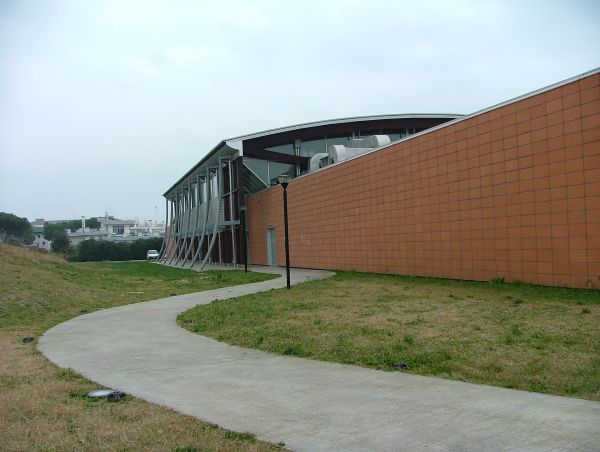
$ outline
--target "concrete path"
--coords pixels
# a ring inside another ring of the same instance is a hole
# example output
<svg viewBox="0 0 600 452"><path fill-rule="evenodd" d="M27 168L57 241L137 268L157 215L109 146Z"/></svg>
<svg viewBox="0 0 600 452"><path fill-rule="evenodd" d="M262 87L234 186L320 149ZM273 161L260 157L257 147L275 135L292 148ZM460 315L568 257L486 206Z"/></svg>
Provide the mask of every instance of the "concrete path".
<svg viewBox="0 0 600 452"><path fill-rule="evenodd" d="M284 286L285 277L270 281L179 296L99 311L76 318L52 328L40 339L39 348L50 360L62 367L69 367L106 387L114 388L233 430L254 432L259 438L276 443L283 442L293 450L394 450L600 450L600 403L391 372L376 371L362 368L274 355L230 346L183 330L174 323L179 313L199 304ZM330 276L327 272L293 269L293 283Z"/></svg>

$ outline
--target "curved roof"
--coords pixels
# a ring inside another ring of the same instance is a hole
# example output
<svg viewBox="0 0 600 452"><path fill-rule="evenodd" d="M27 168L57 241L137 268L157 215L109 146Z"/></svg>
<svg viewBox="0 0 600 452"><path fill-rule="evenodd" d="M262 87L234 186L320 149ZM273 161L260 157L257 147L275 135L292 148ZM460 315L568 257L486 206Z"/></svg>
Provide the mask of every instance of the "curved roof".
<svg viewBox="0 0 600 452"><path fill-rule="evenodd" d="M245 141L277 134L309 129L349 123L389 120L434 119L440 119L455 120L463 117L465 115L457 114L424 114L414 113L412 114L395 114L364 116L350 117L317 121L270 129L258 132L233 137L222 140L212 149L195 165L173 184L162 196L166 196L183 181L188 177L199 167L206 164L213 165L216 163L216 157L219 152L224 150L230 154L237 151L242 153L242 143Z"/></svg>
<svg viewBox="0 0 600 452"><path fill-rule="evenodd" d="M456 119L463 116L462 114L399 114L377 115L367 116L349 117L304 123L283 127L266 130L250 134L243 135L226 139L225 142L236 141L241 141L279 133L309 128L338 124L357 122L383 120L406 119Z"/></svg>

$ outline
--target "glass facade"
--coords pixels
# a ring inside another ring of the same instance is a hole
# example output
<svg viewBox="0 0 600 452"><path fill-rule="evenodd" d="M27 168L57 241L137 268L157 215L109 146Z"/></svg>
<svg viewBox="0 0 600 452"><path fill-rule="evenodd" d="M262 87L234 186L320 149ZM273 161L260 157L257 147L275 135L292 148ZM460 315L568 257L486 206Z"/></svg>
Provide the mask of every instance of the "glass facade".
<svg viewBox="0 0 600 452"><path fill-rule="evenodd" d="M357 130L343 134L318 137L311 139L298 140L299 144L299 156L309 158L318 153L326 153L330 145L348 145L353 138L365 138L375 135L387 135L392 142L397 141L421 130L414 128L389 128L387 129L373 129ZM277 184L277 177L284 174L294 177L307 172L308 168L300 167L295 165L248 157L244 157L244 179L249 193L260 191L268 186ZM294 142L290 143L263 147L265 151L288 155L294 155Z"/></svg>
<svg viewBox="0 0 600 452"><path fill-rule="evenodd" d="M276 184L276 178L281 175L289 175L293 177L295 176L295 165L251 158L244 157L244 164L248 168L267 186Z"/></svg>
<svg viewBox="0 0 600 452"><path fill-rule="evenodd" d="M303 140L300 144L300 156L305 157L311 157L318 153L326 153L329 146L334 145L340 144L345 145L349 143L351 139L351 135L341 135L343 136L324 137L320 139L308 140Z"/></svg>
<svg viewBox="0 0 600 452"><path fill-rule="evenodd" d="M265 150L273 152L282 153L280 154L294 155L294 150L293 145L291 142L290 144L286 144L277 146L267 147Z"/></svg>

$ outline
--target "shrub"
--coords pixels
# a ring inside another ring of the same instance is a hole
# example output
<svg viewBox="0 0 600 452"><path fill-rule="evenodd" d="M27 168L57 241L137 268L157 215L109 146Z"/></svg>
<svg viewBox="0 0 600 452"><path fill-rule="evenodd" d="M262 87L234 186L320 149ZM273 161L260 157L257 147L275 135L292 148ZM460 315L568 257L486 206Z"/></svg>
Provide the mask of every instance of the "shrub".
<svg viewBox="0 0 600 452"><path fill-rule="evenodd" d="M80 262L89 261L102 261L109 260L113 261L140 260L146 259L146 254L149 249L160 249L163 238L150 238L148 239L140 239L130 242L117 242L107 241L85 240L74 247L67 255L67 260Z"/></svg>

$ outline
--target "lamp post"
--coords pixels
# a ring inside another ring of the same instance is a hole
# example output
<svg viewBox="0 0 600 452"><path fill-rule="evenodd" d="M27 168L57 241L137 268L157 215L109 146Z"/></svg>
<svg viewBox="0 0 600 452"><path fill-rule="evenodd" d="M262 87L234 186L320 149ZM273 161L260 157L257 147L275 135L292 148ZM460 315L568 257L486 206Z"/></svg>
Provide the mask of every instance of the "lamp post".
<svg viewBox="0 0 600 452"><path fill-rule="evenodd" d="M241 230L242 238L243 257L244 263L244 272L247 273L248 271L248 263L247 240L247 233L246 218L247 210L246 206L239 207L240 215Z"/></svg>
<svg viewBox="0 0 600 452"><path fill-rule="evenodd" d="M279 182L283 189L284 216L284 230L285 234L284 239L285 247L286 263L286 267L287 289L290 289L290 266L289 251L288 228L288 219L287 196L287 189L289 181L292 178L288 175L282 175L277 178Z"/></svg>

